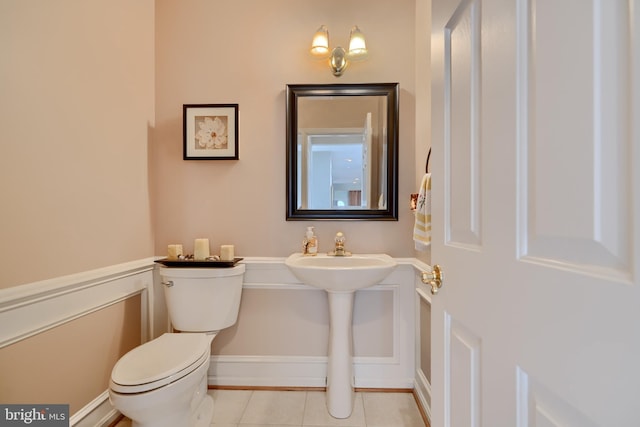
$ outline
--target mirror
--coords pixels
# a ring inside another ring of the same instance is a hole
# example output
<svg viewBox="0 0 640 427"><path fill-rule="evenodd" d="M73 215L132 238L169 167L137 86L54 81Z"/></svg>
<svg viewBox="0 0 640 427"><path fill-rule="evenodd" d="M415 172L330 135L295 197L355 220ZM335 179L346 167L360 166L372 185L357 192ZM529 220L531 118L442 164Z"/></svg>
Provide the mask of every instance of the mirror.
<svg viewBox="0 0 640 427"><path fill-rule="evenodd" d="M397 220L398 144L398 83L369 84L287 85L286 96L287 134L287 220L334 219Z"/></svg>

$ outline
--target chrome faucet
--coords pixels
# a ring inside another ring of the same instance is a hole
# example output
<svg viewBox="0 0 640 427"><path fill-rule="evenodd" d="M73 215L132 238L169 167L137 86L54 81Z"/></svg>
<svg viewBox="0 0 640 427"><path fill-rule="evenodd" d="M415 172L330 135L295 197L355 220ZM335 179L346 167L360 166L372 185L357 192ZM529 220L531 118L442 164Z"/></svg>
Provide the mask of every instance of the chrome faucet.
<svg viewBox="0 0 640 427"><path fill-rule="evenodd" d="M335 237L334 242L335 240L335 247L333 252L329 252L328 255L331 256L351 256L351 253L345 250L344 244L346 239L345 238L344 234L342 232L338 232Z"/></svg>

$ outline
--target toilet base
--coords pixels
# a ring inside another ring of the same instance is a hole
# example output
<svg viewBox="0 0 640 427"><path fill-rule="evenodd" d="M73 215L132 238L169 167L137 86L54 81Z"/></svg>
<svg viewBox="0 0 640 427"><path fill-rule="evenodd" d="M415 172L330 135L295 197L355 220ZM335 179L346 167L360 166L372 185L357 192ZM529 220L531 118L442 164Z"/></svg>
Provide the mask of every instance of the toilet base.
<svg viewBox="0 0 640 427"><path fill-rule="evenodd" d="M214 404L213 398L207 394L205 395L200 404L194 413L192 417L192 421L191 425L194 427L209 427L213 416Z"/></svg>
<svg viewBox="0 0 640 427"><path fill-rule="evenodd" d="M162 388L144 394L123 395L110 391L110 398L113 405L132 421L132 427L209 427L213 416L214 403L212 397L207 394L207 372L209 364L209 359L190 375Z"/></svg>
<svg viewBox="0 0 640 427"><path fill-rule="evenodd" d="M213 414L214 403L211 396L207 395L202 400L196 411L190 415L189 423L185 424L185 417L181 415L174 417L166 417L161 421L156 420L150 423L142 423L131 420L131 426L134 427L185 427L210 427Z"/></svg>
<svg viewBox="0 0 640 427"><path fill-rule="evenodd" d="M212 397L206 393L206 384L204 389L201 388L197 393L200 394L192 399L190 407L195 409L184 412L165 413L161 418L156 418L152 420L141 422L131 419L131 427L209 427L213 416L214 402Z"/></svg>

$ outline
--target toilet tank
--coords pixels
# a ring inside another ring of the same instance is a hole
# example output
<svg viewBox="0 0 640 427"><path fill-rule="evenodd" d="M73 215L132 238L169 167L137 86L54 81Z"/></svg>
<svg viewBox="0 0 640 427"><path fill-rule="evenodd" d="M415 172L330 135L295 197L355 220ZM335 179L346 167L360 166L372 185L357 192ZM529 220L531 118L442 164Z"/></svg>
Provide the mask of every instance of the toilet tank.
<svg viewBox="0 0 640 427"><path fill-rule="evenodd" d="M191 332L210 332L222 330L236 323L240 304L245 267L244 263L228 268L182 268L160 267L159 271L164 289L166 302L170 319L174 328L180 331Z"/></svg>

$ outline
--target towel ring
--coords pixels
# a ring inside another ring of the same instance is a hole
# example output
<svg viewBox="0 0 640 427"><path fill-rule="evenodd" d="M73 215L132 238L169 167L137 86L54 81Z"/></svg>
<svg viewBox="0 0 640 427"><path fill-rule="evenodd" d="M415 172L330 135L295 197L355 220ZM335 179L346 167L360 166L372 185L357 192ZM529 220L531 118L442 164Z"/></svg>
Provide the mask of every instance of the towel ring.
<svg viewBox="0 0 640 427"><path fill-rule="evenodd" d="M426 162L426 173L429 173L429 165L431 153L431 149L430 147L428 154Z"/></svg>

